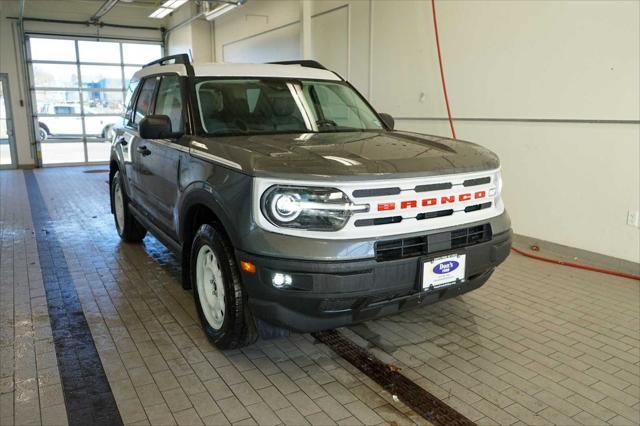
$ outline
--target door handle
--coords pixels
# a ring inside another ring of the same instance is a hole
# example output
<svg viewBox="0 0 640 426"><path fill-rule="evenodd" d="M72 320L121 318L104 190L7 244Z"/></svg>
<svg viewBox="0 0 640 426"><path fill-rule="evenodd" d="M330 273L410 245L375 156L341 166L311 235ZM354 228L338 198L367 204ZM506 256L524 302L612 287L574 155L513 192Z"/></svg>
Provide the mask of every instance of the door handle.
<svg viewBox="0 0 640 426"><path fill-rule="evenodd" d="M128 143L125 138L122 138L118 139L117 143L118 143L122 146L127 146Z"/></svg>
<svg viewBox="0 0 640 426"><path fill-rule="evenodd" d="M144 156L150 155L151 153L151 152L144 144L143 146L138 146L136 150Z"/></svg>

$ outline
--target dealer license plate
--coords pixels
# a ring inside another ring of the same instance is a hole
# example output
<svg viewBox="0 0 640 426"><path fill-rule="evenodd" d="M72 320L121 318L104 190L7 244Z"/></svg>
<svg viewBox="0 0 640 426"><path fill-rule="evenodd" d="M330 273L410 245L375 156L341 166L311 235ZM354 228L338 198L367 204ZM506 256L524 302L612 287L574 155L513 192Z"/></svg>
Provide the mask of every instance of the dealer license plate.
<svg viewBox="0 0 640 426"><path fill-rule="evenodd" d="M449 285L454 284L459 281L464 281L465 275L465 267L466 255L452 254L424 262L423 266L422 283L422 290L435 289Z"/></svg>

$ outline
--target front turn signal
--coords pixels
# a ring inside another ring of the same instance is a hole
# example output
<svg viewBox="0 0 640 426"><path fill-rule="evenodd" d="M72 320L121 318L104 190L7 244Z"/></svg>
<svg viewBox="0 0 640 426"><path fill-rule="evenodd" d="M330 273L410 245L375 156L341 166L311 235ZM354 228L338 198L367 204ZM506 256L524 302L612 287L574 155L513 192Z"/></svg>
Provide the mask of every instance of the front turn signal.
<svg viewBox="0 0 640 426"><path fill-rule="evenodd" d="M241 269L246 272L251 274L255 274L256 272L256 268L255 264L252 263L247 261L241 260L240 263Z"/></svg>

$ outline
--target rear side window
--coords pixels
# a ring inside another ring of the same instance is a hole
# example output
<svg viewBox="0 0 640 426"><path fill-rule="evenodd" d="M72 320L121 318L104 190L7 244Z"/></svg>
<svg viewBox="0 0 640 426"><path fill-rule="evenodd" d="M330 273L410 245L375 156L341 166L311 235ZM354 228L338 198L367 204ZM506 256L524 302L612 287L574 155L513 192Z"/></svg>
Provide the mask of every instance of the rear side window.
<svg viewBox="0 0 640 426"><path fill-rule="evenodd" d="M134 117L134 123L138 123L149 113L156 84L156 78L150 78L145 80L137 100Z"/></svg>
<svg viewBox="0 0 640 426"><path fill-rule="evenodd" d="M156 115L165 115L169 117L171 122L173 132L183 132L183 106L182 95L179 78L176 76L165 76L161 80L157 96L155 112Z"/></svg>

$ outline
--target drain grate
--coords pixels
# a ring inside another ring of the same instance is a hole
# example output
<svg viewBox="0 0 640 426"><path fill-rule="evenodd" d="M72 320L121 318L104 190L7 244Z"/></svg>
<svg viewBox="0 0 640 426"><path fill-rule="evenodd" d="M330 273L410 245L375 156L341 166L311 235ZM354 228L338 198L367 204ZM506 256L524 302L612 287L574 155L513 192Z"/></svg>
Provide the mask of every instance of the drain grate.
<svg viewBox="0 0 640 426"><path fill-rule="evenodd" d="M109 173L109 170L107 169L86 169L88 170L83 170L83 173L93 174L94 173Z"/></svg>
<svg viewBox="0 0 640 426"><path fill-rule="evenodd" d="M312 334L316 339L329 347L336 353L349 362L417 413L435 425L466 425L471 426L476 424L433 395L398 372L398 368L392 365L385 364L363 348L359 346L342 336L338 331L332 330Z"/></svg>

